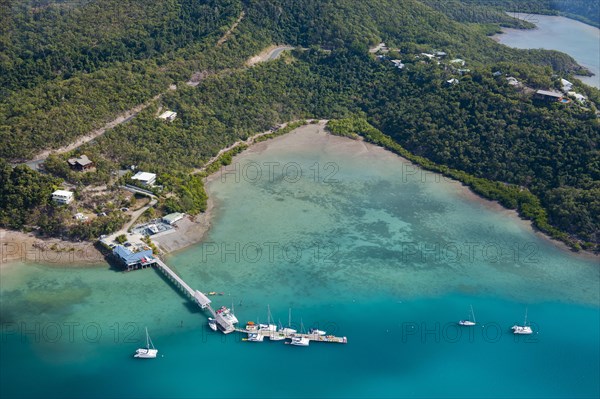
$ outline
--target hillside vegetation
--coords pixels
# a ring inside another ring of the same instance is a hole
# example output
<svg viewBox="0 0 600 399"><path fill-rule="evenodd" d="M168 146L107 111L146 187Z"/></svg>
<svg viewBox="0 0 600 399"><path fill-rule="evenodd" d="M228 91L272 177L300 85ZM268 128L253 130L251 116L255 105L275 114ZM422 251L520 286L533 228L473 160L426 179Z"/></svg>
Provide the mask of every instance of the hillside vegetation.
<svg viewBox="0 0 600 399"><path fill-rule="evenodd" d="M495 12L522 13L526 19L534 20L533 14L559 15L568 17L596 27L600 27L600 2L592 0L489 0L455 0L469 9L484 9L488 15L494 15ZM446 3L446 1L441 1L438 3Z"/></svg>
<svg viewBox="0 0 600 399"><path fill-rule="evenodd" d="M8 49L18 62L3 62L7 79L0 110L0 157L10 160L30 157L43 149L62 146L121 112L158 94L163 96L132 120L109 131L75 152L90 154L98 169L83 176L64 170L67 154L49 158L45 170L81 187L91 184L114 184L114 171L131 166L157 173L165 195L159 202L167 211L202 212L205 196L200 177L189 176L222 148L286 121L310 118L353 120L357 115L382 135L372 140L398 152L398 148L444 171L452 169L455 178L478 182L476 191L520 211L541 229L575 247L592 248L600 242L600 160L598 156L598 123L593 102L600 99L597 90L576 86L593 101L586 108L573 104L549 104L534 100L528 92L508 85L505 76L513 75L529 88L559 88L559 77L568 77L579 68L570 56L552 51L510 49L486 37L490 24L519 24L498 11L486 20L475 18L487 9L475 8L472 20L463 20L428 1L356 0L301 1L288 0L202 1L158 1L145 8L146 1L106 1L107 7L98 7L95 1L36 8L18 7L10 29L3 31L3 40L10 36L21 38ZM299 47L278 60L246 68L243 62L272 43L285 43ZM402 59L406 66L400 71L384 57L379 59L368 53L368 47L383 40L393 50L386 56ZM179 114L174 122L166 123L155 118L160 109L173 109ZM72 40L54 45L59 33L51 26L57 22ZM425 59L420 52L446 51L447 57L438 61ZM454 57L466 60L469 71L460 72L448 62ZM94 12L95 33L79 25ZM223 44L216 43L241 15L242 19ZM115 23L116 12L126 8L124 25ZM197 72L203 77L193 87L185 83ZM31 65L39 61L47 66L38 70ZM92 36L96 39L93 49L86 53ZM40 185L57 185L40 177ZM25 28L15 22L28 17ZM42 201L33 207L53 206ZM177 84L177 90L166 90L170 84ZM457 86L446 83L457 78Z"/></svg>

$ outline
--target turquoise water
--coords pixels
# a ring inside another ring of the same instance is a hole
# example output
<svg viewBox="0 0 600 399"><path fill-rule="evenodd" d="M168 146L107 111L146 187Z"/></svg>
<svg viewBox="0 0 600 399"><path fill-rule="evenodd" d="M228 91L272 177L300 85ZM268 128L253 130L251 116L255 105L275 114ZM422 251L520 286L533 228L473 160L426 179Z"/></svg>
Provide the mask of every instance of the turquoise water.
<svg viewBox="0 0 600 399"><path fill-rule="evenodd" d="M291 347L280 342L243 343L240 336L215 334L206 327L206 318L152 269L120 274L104 266L82 269L17 264L1 270L1 397L341 397L508 397L589 398L600 395L600 277L597 261L570 254L532 232L528 225L487 202L479 201L455 183L419 171L390 153L358 142L323 136L310 127L302 134L295 133L251 148L208 186L217 203L213 226L205 243L166 258L192 287L225 294L213 297L215 305L234 305L239 320L266 320L266 306L286 325L290 306L294 326L318 327L348 338L348 345L312 343L308 348ZM155 361L136 361L131 355L142 342L146 325L160 354ZM522 322L526 308L536 335L515 338L508 329L516 322ZM458 329L455 321L466 317L472 303L480 326Z"/></svg>
<svg viewBox="0 0 600 399"><path fill-rule="evenodd" d="M516 14L521 18L534 23L538 28L531 30L523 30L507 28L503 28L504 33L495 36L500 42L508 46L522 49L537 48L556 50L569 54L581 65L588 68L595 76L578 78L588 85L600 88L600 29L565 17L539 15L535 14Z"/></svg>

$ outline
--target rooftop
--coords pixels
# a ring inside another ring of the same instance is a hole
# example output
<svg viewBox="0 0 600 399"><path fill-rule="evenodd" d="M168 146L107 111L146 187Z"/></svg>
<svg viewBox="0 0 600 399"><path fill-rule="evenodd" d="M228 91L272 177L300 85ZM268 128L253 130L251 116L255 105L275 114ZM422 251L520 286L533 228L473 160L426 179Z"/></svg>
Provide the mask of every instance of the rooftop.
<svg viewBox="0 0 600 399"><path fill-rule="evenodd" d="M542 95L546 96L559 98L563 96L563 94L558 92L553 91L541 90L537 90L536 93Z"/></svg>
<svg viewBox="0 0 600 399"><path fill-rule="evenodd" d="M163 221L164 221L170 224L175 222L181 219L186 215L182 213L172 213L162 217Z"/></svg>
<svg viewBox="0 0 600 399"><path fill-rule="evenodd" d="M146 181L151 180L156 178L156 174L147 172L137 172L132 178L132 179Z"/></svg>
<svg viewBox="0 0 600 399"><path fill-rule="evenodd" d="M73 192L65 190L57 190L53 192L52 195L57 196L64 196L68 197L73 196Z"/></svg>
<svg viewBox="0 0 600 399"><path fill-rule="evenodd" d="M176 112L172 111L166 111L160 115L159 116L160 119L165 119L174 118L177 114Z"/></svg>
<svg viewBox="0 0 600 399"><path fill-rule="evenodd" d="M73 165L77 163L78 164L82 166L85 166L91 164L92 162L88 157L87 155L82 155L78 158L72 158L68 160L69 163Z"/></svg>
<svg viewBox="0 0 600 399"><path fill-rule="evenodd" d="M154 260L151 249L147 249L137 252L133 252L127 248L121 245L116 245L113 250L113 254L119 257L125 264L130 265L135 264L140 262L143 263Z"/></svg>

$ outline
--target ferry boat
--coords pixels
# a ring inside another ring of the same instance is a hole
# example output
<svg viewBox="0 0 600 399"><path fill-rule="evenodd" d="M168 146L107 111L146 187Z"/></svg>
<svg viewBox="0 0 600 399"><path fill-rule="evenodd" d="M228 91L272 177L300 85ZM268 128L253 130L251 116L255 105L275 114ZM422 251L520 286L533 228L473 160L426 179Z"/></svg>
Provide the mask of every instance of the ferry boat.
<svg viewBox="0 0 600 399"><path fill-rule="evenodd" d="M150 338L147 327L146 328L146 348L141 348L137 349L135 354L134 355L135 358L156 358L158 351L154 346Z"/></svg>
<svg viewBox="0 0 600 399"><path fill-rule="evenodd" d="M220 307L215 313L215 319L218 326L223 333L227 334L235 331L235 325L239 322L231 310L225 306Z"/></svg>

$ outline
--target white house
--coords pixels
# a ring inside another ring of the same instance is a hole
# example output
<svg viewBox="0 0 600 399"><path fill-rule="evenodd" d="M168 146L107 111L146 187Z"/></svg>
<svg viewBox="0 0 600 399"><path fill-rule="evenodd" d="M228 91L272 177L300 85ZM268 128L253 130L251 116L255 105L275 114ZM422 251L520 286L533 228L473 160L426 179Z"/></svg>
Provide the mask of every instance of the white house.
<svg viewBox="0 0 600 399"><path fill-rule="evenodd" d="M566 93L572 90L573 83L569 82L568 80L564 79L561 78L562 91Z"/></svg>
<svg viewBox="0 0 600 399"><path fill-rule="evenodd" d="M176 118L177 114L176 112L171 111L167 111L159 115L159 119L162 119L171 122Z"/></svg>
<svg viewBox="0 0 600 399"><path fill-rule="evenodd" d="M52 200L57 203L62 204L68 204L72 201L74 197L74 193L70 191L64 190L56 190L56 191L52 193Z"/></svg>
<svg viewBox="0 0 600 399"><path fill-rule="evenodd" d="M460 64L461 66L465 66L466 62L462 59L456 58L458 59L454 59L449 62L452 64Z"/></svg>
<svg viewBox="0 0 600 399"><path fill-rule="evenodd" d="M587 97L579 93L577 93L573 91L569 91L568 94L570 96L574 98L579 102L582 104L585 104Z"/></svg>
<svg viewBox="0 0 600 399"><path fill-rule="evenodd" d="M182 213L172 213L162 217L162 221L170 225L172 225L183 218L186 215Z"/></svg>
<svg viewBox="0 0 600 399"><path fill-rule="evenodd" d="M562 93L557 92L555 91L541 90L537 90L534 96L539 99L554 101L559 101L562 97Z"/></svg>
<svg viewBox="0 0 600 399"><path fill-rule="evenodd" d="M153 186L156 181L156 174L152 173L144 172L139 172L132 176L132 180L137 180L141 183L146 186Z"/></svg>
<svg viewBox="0 0 600 399"><path fill-rule="evenodd" d="M396 60L391 60L391 61L397 68L402 69L404 68L405 64L402 63L401 60L395 59Z"/></svg>
<svg viewBox="0 0 600 399"><path fill-rule="evenodd" d="M509 85L514 86L520 86L520 82L515 78L511 76L512 77L507 77L506 79Z"/></svg>

